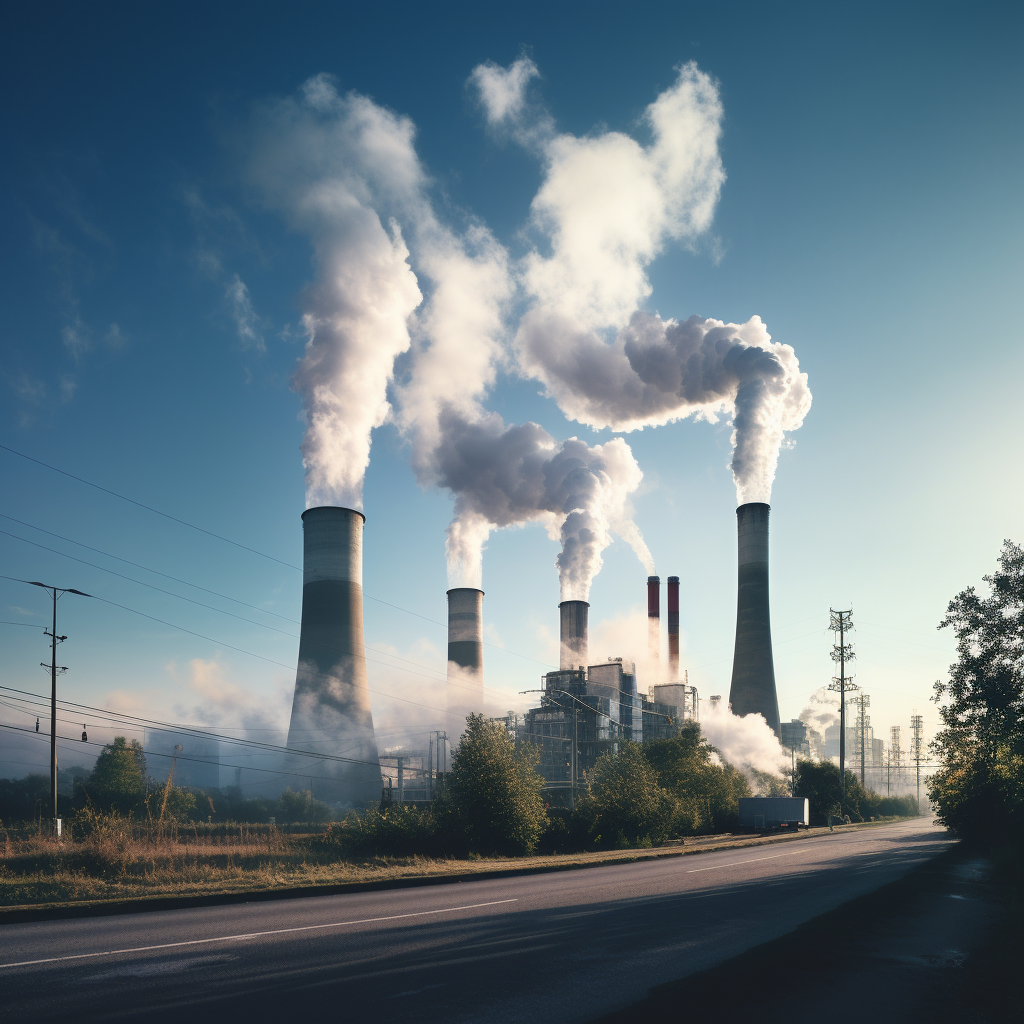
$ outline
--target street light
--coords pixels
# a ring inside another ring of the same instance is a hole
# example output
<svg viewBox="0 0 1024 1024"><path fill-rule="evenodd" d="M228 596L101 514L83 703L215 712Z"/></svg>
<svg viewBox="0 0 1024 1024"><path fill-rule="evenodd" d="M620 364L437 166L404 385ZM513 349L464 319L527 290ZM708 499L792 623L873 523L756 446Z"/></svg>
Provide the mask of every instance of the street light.
<svg viewBox="0 0 1024 1024"><path fill-rule="evenodd" d="M59 596L68 593L88 597L93 596L73 588L60 588L35 581L20 581L45 589L53 595L52 630L43 632L51 638L51 703L50 760L51 790L54 826L58 833L60 829L57 806L57 769L56 746L56 680L58 672L56 661L56 652L57 644L66 640L67 636L58 636L56 632L56 607Z"/></svg>

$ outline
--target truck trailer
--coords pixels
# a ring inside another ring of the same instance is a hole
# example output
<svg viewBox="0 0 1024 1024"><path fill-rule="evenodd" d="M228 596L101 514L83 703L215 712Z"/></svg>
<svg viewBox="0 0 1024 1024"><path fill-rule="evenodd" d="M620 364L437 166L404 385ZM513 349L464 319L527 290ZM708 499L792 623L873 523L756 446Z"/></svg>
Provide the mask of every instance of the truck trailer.
<svg viewBox="0 0 1024 1024"><path fill-rule="evenodd" d="M809 823L809 802L807 798L787 797L751 797L739 799L739 829L743 831L797 830L802 826L807 829Z"/></svg>

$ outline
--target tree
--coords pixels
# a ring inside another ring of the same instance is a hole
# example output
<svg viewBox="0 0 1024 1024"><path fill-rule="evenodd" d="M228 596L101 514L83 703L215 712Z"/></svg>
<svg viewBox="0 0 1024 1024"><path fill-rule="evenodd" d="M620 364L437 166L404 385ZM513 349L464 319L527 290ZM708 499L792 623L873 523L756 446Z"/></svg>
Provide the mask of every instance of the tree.
<svg viewBox="0 0 1024 1024"><path fill-rule="evenodd" d="M81 788L95 807L103 811L116 810L123 814L139 813L144 811L147 788L146 759L141 743L137 740L127 741L125 737L119 736L110 744L104 746L88 779Z"/></svg>
<svg viewBox="0 0 1024 1024"><path fill-rule="evenodd" d="M671 792L679 802L679 829L688 834L727 830L736 824L738 813L738 798L751 795L749 785L743 774L723 760L718 752L701 734L699 724L686 723L678 736L645 744L645 755L657 772L659 785Z"/></svg>
<svg viewBox="0 0 1024 1024"><path fill-rule="evenodd" d="M594 842L600 846L618 848L655 845L663 842L673 832L679 812L678 800L659 784L658 774L639 744L626 741L619 744L618 752L607 752L601 755L587 776L587 792L581 804L580 813L589 818L589 829Z"/></svg>
<svg viewBox="0 0 1024 1024"><path fill-rule="evenodd" d="M996 573L983 577L991 593L982 598L971 585L952 599L939 628L952 628L957 641L957 661L951 666L948 679L935 682L934 695L943 724L932 745L943 765L931 780L930 795L938 807L939 819L957 834L999 842L1024 840L1024 550L1007 539L999 555Z"/></svg>
<svg viewBox="0 0 1024 1024"><path fill-rule="evenodd" d="M446 795L439 803L438 812L453 818L470 849L479 853L513 855L533 852L545 826L545 813L540 791L543 780L534 770L539 758L536 748L527 746L517 749L504 726L487 721L480 714L471 714L466 718L467 728L453 756Z"/></svg>

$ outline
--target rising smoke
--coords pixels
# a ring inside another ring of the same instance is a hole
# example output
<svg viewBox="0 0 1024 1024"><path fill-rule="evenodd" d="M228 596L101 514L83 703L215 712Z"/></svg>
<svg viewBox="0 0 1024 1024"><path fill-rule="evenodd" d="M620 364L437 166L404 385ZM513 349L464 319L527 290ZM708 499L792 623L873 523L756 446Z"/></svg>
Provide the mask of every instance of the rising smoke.
<svg viewBox="0 0 1024 1024"><path fill-rule="evenodd" d="M623 441L591 448L573 438L560 446L535 424L508 428L482 406L506 357L502 338L515 283L507 252L483 225L469 217L460 231L441 223L427 194L429 182L415 151L413 124L359 95L339 96L329 76L320 75L305 83L300 96L267 105L258 112L249 172L264 202L312 239L317 275L302 297L308 341L293 382L303 398L308 429L302 447L307 479L307 506L325 504L360 505L372 431L392 413L388 392L398 358L408 351L404 382L395 386L398 425L410 443L413 469L422 485L445 487L455 495L456 511L448 536L450 586L480 586L482 550L491 529L541 521L563 544L558 563L564 593L587 593L614 528L649 562L639 531L628 518L627 497L640 482L640 471Z"/></svg>
<svg viewBox="0 0 1024 1024"><path fill-rule="evenodd" d="M702 734L719 750L724 760L751 776L750 769L778 776L790 763L790 758L764 717L758 714L735 716L726 705L720 703L702 708L700 725Z"/></svg>
<svg viewBox="0 0 1024 1024"><path fill-rule="evenodd" d="M562 600L588 600L591 583L602 565L601 554L615 532L628 541L646 567L652 564L651 556L631 519L627 498L641 483L642 474L627 445L620 438L593 447L574 437L559 443L535 422L507 427L496 413L475 422L464 419L452 410L444 410L440 418L445 444L437 449L437 482L456 494L455 515L448 532L449 577L453 586L479 586L483 546L491 530L537 521L546 527L551 538L561 540L561 551L557 559Z"/></svg>
<svg viewBox="0 0 1024 1024"><path fill-rule="evenodd" d="M692 244L709 229L724 177L718 146L723 111L715 82L691 63L680 68L675 83L648 106L644 120L652 141L646 146L619 132L608 132L579 137L555 132L550 117L526 102L525 93L537 70L524 57L506 70L483 64L471 78L490 124L540 154L546 175L532 205L532 226L545 243L527 255L521 268L522 284L530 305L520 322L514 345L521 370L542 382L567 416L599 429L632 430L693 416L713 421L724 412L734 424L732 467L739 503L768 500L784 432L799 428L810 405L810 393L791 347L772 342L758 316L741 325L693 317L683 323L641 311L652 290L645 268L671 240Z"/></svg>

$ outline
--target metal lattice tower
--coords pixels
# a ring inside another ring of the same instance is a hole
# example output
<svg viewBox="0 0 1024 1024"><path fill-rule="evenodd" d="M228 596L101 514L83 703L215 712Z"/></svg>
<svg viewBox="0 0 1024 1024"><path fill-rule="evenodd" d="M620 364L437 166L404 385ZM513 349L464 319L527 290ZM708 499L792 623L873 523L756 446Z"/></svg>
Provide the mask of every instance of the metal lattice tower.
<svg viewBox="0 0 1024 1024"><path fill-rule="evenodd" d="M910 751L910 755L915 764L916 770L916 786L918 811L920 811L920 776L921 762L923 758L923 717L919 714L913 714L911 720L911 731L912 735Z"/></svg>
<svg viewBox="0 0 1024 1024"><path fill-rule="evenodd" d="M839 611L830 608L830 629L837 635L838 643L834 644L831 654L832 659L839 667L839 676L834 676L828 690L840 693L840 755L841 809L845 801L846 727L846 705L845 694L858 689L846 671L846 662L855 658L852 644L846 643L846 634L853 630L852 609Z"/></svg>
<svg viewBox="0 0 1024 1024"><path fill-rule="evenodd" d="M901 726L890 726L890 747L888 760L887 795L891 794L892 769L897 771L897 784L899 783L900 775L903 765L903 752L901 746Z"/></svg>
<svg viewBox="0 0 1024 1024"><path fill-rule="evenodd" d="M867 733L870 723L870 717L866 715L866 710L870 705L870 696L864 693L860 694L851 698L851 703L858 705L858 714L856 730L856 736L860 751L860 778L862 787L866 789L866 755Z"/></svg>

